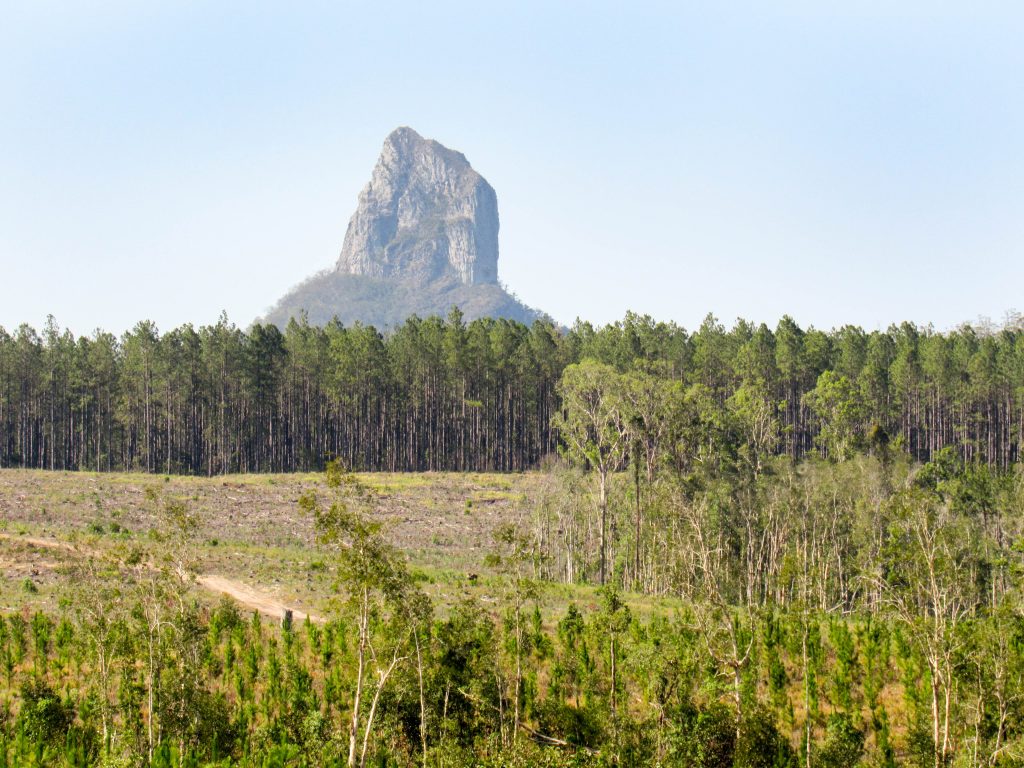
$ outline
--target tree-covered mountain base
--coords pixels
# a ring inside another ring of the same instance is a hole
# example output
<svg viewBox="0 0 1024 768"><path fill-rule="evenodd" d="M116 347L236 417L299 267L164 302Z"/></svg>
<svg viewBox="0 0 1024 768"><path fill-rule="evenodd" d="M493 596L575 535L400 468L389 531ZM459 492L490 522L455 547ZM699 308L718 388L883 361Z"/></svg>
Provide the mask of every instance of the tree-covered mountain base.
<svg viewBox="0 0 1024 768"><path fill-rule="evenodd" d="M543 313L525 306L498 284L466 285L453 278L444 278L431 282L402 279L375 278L329 271L315 275L293 289L270 310L264 320L284 330L291 319L300 320L305 316L312 325L324 326L336 320L348 326L359 324L385 330L398 328L410 317L447 316L452 307L459 307L469 321L481 318L504 318L528 325L544 317Z"/></svg>
<svg viewBox="0 0 1024 768"><path fill-rule="evenodd" d="M652 476L613 470L607 480L604 537L597 475L556 463L543 472L515 475L351 475L332 463L326 475L195 477L0 471L0 571L0 766L660 765L667 766L1019 766L1024 755L1024 633L1020 594L1024 476L964 463L949 451L924 466L882 449L836 462L764 459L756 471L740 456ZM292 621L247 607L262 594L313 618ZM218 595L213 574L251 588L237 600Z"/></svg>

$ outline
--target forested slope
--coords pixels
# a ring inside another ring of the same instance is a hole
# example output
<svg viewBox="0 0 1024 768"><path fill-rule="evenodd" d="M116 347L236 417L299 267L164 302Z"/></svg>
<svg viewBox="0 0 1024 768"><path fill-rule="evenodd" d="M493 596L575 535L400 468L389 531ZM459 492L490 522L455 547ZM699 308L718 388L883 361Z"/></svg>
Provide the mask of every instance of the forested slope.
<svg viewBox="0 0 1024 768"><path fill-rule="evenodd" d="M945 334L907 324L871 333L850 325L830 332L801 328L786 317L774 329L739 321L729 330L710 317L695 332L630 314L621 322L599 329L580 322L565 334L551 323L480 319L467 324L456 311L445 320L412 318L385 337L370 327L290 323L283 333L271 325L255 325L245 332L223 318L216 325L161 332L146 321L119 338L104 332L79 338L51 323L40 333L27 326L0 332L0 466L194 473L290 471L320 468L328 455L365 470L520 470L534 466L559 444L550 419L561 408L557 385L566 366L591 357L635 378L675 383L678 419L716 426L718 438L734 447L794 456L829 450L818 434L839 424L860 438L892 440L915 459L926 461L936 450L953 445L963 459L1005 468L1019 460L1024 418L1024 333L1018 323L997 331L963 327Z"/></svg>

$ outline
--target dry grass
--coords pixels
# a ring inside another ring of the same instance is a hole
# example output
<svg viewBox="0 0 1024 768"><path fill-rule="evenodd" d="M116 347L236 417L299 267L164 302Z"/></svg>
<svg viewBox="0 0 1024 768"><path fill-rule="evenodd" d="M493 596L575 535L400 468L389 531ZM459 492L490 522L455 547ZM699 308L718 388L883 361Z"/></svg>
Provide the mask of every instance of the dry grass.
<svg viewBox="0 0 1024 768"><path fill-rule="evenodd" d="M184 503L200 520L195 544L202 572L239 580L287 604L322 607L332 590L323 564L328 555L316 547L312 521L299 510L298 497L308 490L329 494L321 475L239 475L205 478L122 473L106 474L0 469L0 531L8 535L0 542L0 606L10 608L26 602L43 603L56 600L62 567L86 553L122 542L145 542L160 524L160 517L169 502ZM373 514L382 524L386 537L406 554L428 591L445 602L470 592L486 592L486 581L469 578L483 571L483 559L492 546L493 532L500 524L522 521L528 514L528 501L539 481L535 475L429 473L411 474L360 474L360 479L375 492ZM30 544L28 538L75 543L81 551L59 551Z"/></svg>
<svg viewBox="0 0 1024 768"><path fill-rule="evenodd" d="M200 520L194 547L201 575L232 582L240 593L255 592L254 603L285 606L320 616L330 616L334 588L328 567L330 555L315 544L312 520L301 512L297 499L306 491L329 494L322 474L234 475L211 478L124 473L52 472L36 470L1 469L0 484L0 610L54 606L69 594L69 568L84 557L121 545L147 545L169 502L184 503ZM541 474L433 473L366 473L358 476L374 493L373 515L381 522L384 535L405 554L415 575L441 615L463 598L473 597L497 609L503 588L499 578L483 562L494 549L494 530L507 523L528 526L534 501L546 480ZM570 602L597 611L600 599L594 586L554 584L545 586L542 599L546 623L556 621ZM635 615L674 614L682 607L677 599L629 595L627 600ZM30 538L48 545L31 544Z"/></svg>

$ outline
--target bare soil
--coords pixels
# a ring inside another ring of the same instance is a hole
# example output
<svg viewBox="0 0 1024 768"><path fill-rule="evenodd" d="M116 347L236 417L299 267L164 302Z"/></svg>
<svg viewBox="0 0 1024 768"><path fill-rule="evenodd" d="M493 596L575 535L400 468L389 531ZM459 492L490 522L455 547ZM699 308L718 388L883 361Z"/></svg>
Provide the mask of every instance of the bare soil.
<svg viewBox="0 0 1024 768"><path fill-rule="evenodd" d="M183 505L200 520L194 537L201 584L208 592L228 594L247 607L277 618L290 609L296 620L317 620L327 612L334 591L329 566L330 554L316 546L312 520L302 513L297 499L311 489L329 503L330 495L321 475L242 475L201 478L122 473L108 474L1 469L0 484L0 609L58 601L67 585L66 566L82 556L118 545L146 544L164 524L165 510L172 504ZM358 477L374 491L370 513L381 522L385 537L404 552L428 591L450 600L470 591L487 598L487 587L478 579L486 554L492 550L494 529L505 523L525 524L533 498L542 483L541 475L428 473L412 474L362 474Z"/></svg>

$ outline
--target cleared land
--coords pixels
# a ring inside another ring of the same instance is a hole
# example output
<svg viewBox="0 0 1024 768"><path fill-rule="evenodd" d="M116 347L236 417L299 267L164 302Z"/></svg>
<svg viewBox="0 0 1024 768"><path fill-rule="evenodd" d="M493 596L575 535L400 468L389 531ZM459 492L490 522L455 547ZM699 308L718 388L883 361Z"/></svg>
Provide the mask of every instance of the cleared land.
<svg viewBox="0 0 1024 768"><path fill-rule="evenodd" d="M307 490L328 494L322 475L252 475L205 478L123 474L74 473L0 469L0 610L13 610L24 604L55 603L63 597L68 565L113 547L149 539L168 503L182 503L200 519L194 538L200 576L197 585L209 593L228 593L242 605L278 617L286 607L298 618L327 616L333 591L324 561L328 555L315 544L312 520L302 514L297 499ZM483 565L498 525L523 522L544 478L538 475L424 473L359 475L375 492L375 513L390 541L405 552L428 590L445 603L473 593L486 602L492 584Z"/></svg>

